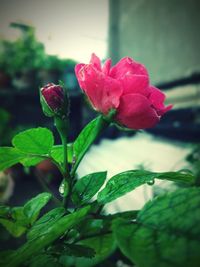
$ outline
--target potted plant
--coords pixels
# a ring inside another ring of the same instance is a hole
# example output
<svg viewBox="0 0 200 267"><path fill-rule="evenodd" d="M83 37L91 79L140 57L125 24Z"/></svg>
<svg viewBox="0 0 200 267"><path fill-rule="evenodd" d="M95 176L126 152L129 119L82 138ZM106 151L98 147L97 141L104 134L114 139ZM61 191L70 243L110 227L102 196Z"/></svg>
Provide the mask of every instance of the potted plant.
<svg viewBox="0 0 200 267"><path fill-rule="evenodd" d="M11 74L13 78L13 84L15 88L21 89L25 89L33 87L37 84L36 75L37 71L44 62L45 56L45 52L43 44L37 41L35 35L35 31L33 27L22 24L12 23L11 26L19 28L22 32L22 36L12 43L12 62L9 67Z"/></svg>

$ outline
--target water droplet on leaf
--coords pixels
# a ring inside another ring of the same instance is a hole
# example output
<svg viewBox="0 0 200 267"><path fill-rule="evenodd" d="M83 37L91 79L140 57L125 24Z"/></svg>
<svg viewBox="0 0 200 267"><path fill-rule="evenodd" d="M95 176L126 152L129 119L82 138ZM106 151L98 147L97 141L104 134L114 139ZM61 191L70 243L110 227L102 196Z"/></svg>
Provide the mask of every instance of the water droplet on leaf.
<svg viewBox="0 0 200 267"><path fill-rule="evenodd" d="M59 188L59 192L62 197L66 197L68 195L69 189L68 183L64 180L63 180Z"/></svg>
<svg viewBox="0 0 200 267"><path fill-rule="evenodd" d="M146 183L151 186L154 185L155 181L154 179L151 180Z"/></svg>
<svg viewBox="0 0 200 267"><path fill-rule="evenodd" d="M182 169L178 171L182 174L193 174L191 170L187 169Z"/></svg>

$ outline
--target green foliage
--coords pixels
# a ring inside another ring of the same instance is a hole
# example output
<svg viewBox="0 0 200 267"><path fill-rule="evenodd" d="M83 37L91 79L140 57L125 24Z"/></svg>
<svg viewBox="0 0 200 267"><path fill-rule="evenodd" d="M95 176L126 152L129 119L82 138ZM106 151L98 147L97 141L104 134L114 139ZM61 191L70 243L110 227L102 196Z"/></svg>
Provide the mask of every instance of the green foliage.
<svg viewBox="0 0 200 267"><path fill-rule="evenodd" d="M62 266L55 257L54 257L50 255L44 254L41 254L34 256L29 263L29 266L32 267L42 267L46 266L51 267L62 267Z"/></svg>
<svg viewBox="0 0 200 267"><path fill-rule="evenodd" d="M52 209L39 218L40 211L50 200L52 195L48 193L42 193L27 202L24 206L11 208L4 206L0 206L0 224L5 228L15 237L19 237L26 232L27 242L14 251L5 251L1 253L0 265L7 267L17 267L23 266L38 267L46 265L58 267L64 266L83 267L96 266L110 256L115 250L117 245L126 256L136 265L142 267L169 267L173 266L182 267L197 267L200 260L199 252L200 246L200 189L191 186L197 185L196 178L189 172L184 171L159 173L142 170L132 170L117 174L109 180L103 190L99 192L106 179L107 172L99 172L89 174L76 181L76 170L85 154L102 130L108 126L116 114L116 110L111 110L107 116L101 115L88 124L79 135L73 144L66 145L68 126L67 120L60 117L57 121L56 126L61 138L63 145L54 146L54 138L52 132L45 128L35 128L24 131L16 135L12 141L13 147L0 147L0 170L3 170L19 162L25 166L34 166L44 159L50 159L60 170L63 180L60 187L60 194L63 199L63 207L58 199L56 203L59 207ZM163 195L152 200L140 211L135 210L108 215L102 213L104 205L126 194L141 185L146 184L152 185L155 179L167 180L186 185L188 189L180 189L173 193ZM98 193L96 201L91 199Z"/></svg>
<svg viewBox="0 0 200 267"><path fill-rule="evenodd" d="M77 225L77 227L76 228L81 238L82 239L86 239L91 236L94 236L107 233L110 229L111 224L106 223L106 220L99 218L98 219L92 218L85 218L85 219L81 225Z"/></svg>
<svg viewBox="0 0 200 267"><path fill-rule="evenodd" d="M10 211L10 207L6 206L0 206L0 217L5 216L7 216L8 215Z"/></svg>
<svg viewBox="0 0 200 267"><path fill-rule="evenodd" d="M16 207L12 208L6 207L4 206L0 207L0 224L2 224L14 237L18 237L25 233L31 226L34 223L38 216L41 210L47 203L50 200L51 196L49 193L42 193L37 196L29 201L23 206L25 207Z"/></svg>
<svg viewBox="0 0 200 267"><path fill-rule="evenodd" d="M113 221L114 220L118 218L120 218L128 220L132 220L136 219L137 216L139 211L137 210L130 210L132 211L128 211L116 213L108 215L104 215L102 218L105 220Z"/></svg>
<svg viewBox="0 0 200 267"><path fill-rule="evenodd" d="M58 56L52 55L46 55L45 57L45 61L42 67L43 69L51 71L51 70L62 71L63 69L62 60L57 57Z"/></svg>
<svg viewBox="0 0 200 267"><path fill-rule="evenodd" d="M79 257L91 258L95 256L95 253L94 249L87 246L75 244L65 244L64 249L59 249L58 252L59 253L63 256L66 255L70 256Z"/></svg>
<svg viewBox="0 0 200 267"><path fill-rule="evenodd" d="M30 220L31 224L36 220L39 214L41 209L48 203L51 198L51 194L47 193L41 193L27 202L24 206L24 213L29 220Z"/></svg>
<svg viewBox="0 0 200 267"><path fill-rule="evenodd" d="M96 173L92 173L83 177L77 181L73 189L72 195L72 199L75 204L80 205L86 203L97 193L104 183L106 179L107 172L100 172Z"/></svg>
<svg viewBox="0 0 200 267"><path fill-rule="evenodd" d="M79 243L79 244L84 245L91 248L95 250L95 257L91 258L92 259L86 258L76 258L75 262L75 266L78 267L87 267L94 266L98 263L104 260L113 253L116 247L115 241L112 235L113 234L107 234L103 235L104 234L101 235L83 240L80 242Z"/></svg>
<svg viewBox="0 0 200 267"><path fill-rule="evenodd" d="M15 237L18 237L25 233L28 227L28 225L29 221L23 212L23 207L17 207L10 209L10 211L5 215L0 217L0 224L2 224L11 235Z"/></svg>
<svg viewBox="0 0 200 267"><path fill-rule="evenodd" d="M76 159L77 160L82 151L85 151L92 142L93 139L96 131L96 128L100 120L100 117L97 117L88 124L85 127L81 132L77 138L74 143L74 152Z"/></svg>
<svg viewBox="0 0 200 267"><path fill-rule="evenodd" d="M16 163L20 163L26 167L34 166L43 160L48 158L57 163L60 164L63 162L63 149L62 145L53 146L54 140L52 132L46 128L33 128L22 132L14 136L12 140L13 147L0 147L0 170L4 170L16 164ZM71 143L67 145L68 157L70 163L73 159L73 147Z"/></svg>
<svg viewBox="0 0 200 267"><path fill-rule="evenodd" d="M60 257L60 261L63 265L64 266L69 267L67 266L84 267L88 267L95 266L99 263L104 260L111 255L114 251L116 247L115 241L112 235L113 234L103 234L98 236L89 238L82 241L78 243L79 246L83 248L83 247L88 249L89 247L92 251L90 252L95 251L95 255L91 255L95 257L88 257L88 251L85 255L85 256L81 254L79 249L78 253L80 253L80 255L69 256L64 254Z"/></svg>
<svg viewBox="0 0 200 267"><path fill-rule="evenodd" d="M12 143L14 147L15 147L22 152L27 153L35 154L36 155L44 155L49 154L52 148L54 143L54 139L51 131L46 128L44 128L38 127L40 128L35 128L27 130L18 134L13 138Z"/></svg>
<svg viewBox="0 0 200 267"><path fill-rule="evenodd" d="M24 158L24 154L16 149L12 147L0 147L0 170L4 170L12 166L20 161Z"/></svg>
<svg viewBox="0 0 200 267"><path fill-rule="evenodd" d="M163 195L147 203L139 213L136 222L128 222L122 219L117 219L112 227L115 234L118 245L124 254L137 265L141 267L153 267L157 266L162 267L169 267L173 266L182 267L199 267L200 257L199 251L200 247L200 188L188 188L186 189L180 189L174 192Z"/></svg>
<svg viewBox="0 0 200 267"><path fill-rule="evenodd" d="M56 208L50 211L44 215L38 220L34 223L33 227L29 230L27 234L27 238L29 241L39 237L39 236L43 236L47 231L48 233L48 229L56 223L65 213L65 209L61 207L62 208Z"/></svg>
<svg viewBox="0 0 200 267"><path fill-rule="evenodd" d="M101 115L93 120L88 124L86 126L81 132L75 141L73 147L74 153L75 165L73 166L72 173L74 173L80 162L83 157L91 145L98 136L101 130L103 130L108 124Z"/></svg>
<svg viewBox="0 0 200 267"><path fill-rule="evenodd" d="M9 48L11 49L5 51L8 58L7 60L7 64L9 68L9 72L10 74L15 76L17 72L22 72L25 70L30 70L37 69L43 65L45 61L45 52L43 44L38 42L36 39L35 34L34 28L31 27L26 25L16 24L15 23L15 27L19 28L22 32L22 36L13 42L9 42Z"/></svg>
<svg viewBox="0 0 200 267"><path fill-rule="evenodd" d="M154 181L155 178L165 180L167 180L189 184L193 185L195 181L195 177L192 174L188 173L175 172L157 173L147 171L143 170L135 170L131 171L127 171L116 175L109 180L106 185L104 189L98 193L97 199L99 203L104 204L105 204L114 200L133 190L139 186Z"/></svg>
<svg viewBox="0 0 200 267"><path fill-rule="evenodd" d="M60 163L62 163L64 159L63 152L63 146L61 145L56 145L55 147L54 145L50 153L51 157L57 162ZM73 157L73 145L71 144L67 144L68 160L69 163L72 163Z"/></svg>
<svg viewBox="0 0 200 267"><path fill-rule="evenodd" d="M32 154L25 154L23 159L18 162L20 163L25 167L29 167L37 165L39 163L44 160L44 157L42 156L35 156L37 157L30 155Z"/></svg>
<svg viewBox="0 0 200 267"><path fill-rule="evenodd" d="M186 159L189 163L192 168L192 170L195 174L197 179L196 180L196 185L199 186L200 184L200 144L197 144L193 146L191 152L187 155Z"/></svg>
<svg viewBox="0 0 200 267"><path fill-rule="evenodd" d="M70 229L81 221L87 214L90 210L90 206L87 206L71 214L62 217L53 224L50 225L46 227L46 229L45 233L41 235L36 238L32 239L26 243L12 254L6 262L4 263L4 267L13 267L22 266L23 263L28 261L32 257L39 254L44 249L50 245L56 240L63 235L66 231Z"/></svg>
<svg viewBox="0 0 200 267"><path fill-rule="evenodd" d="M11 127L10 122L11 118L11 114L7 111L4 109L0 108L0 122L1 120L0 127L0 145L6 145L10 142L11 138L12 135L14 130Z"/></svg>
<svg viewBox="0 0 200 267"><path fill-rule="evenodd" d="M7 250L5 251L0 251L0 266L4 266L4 264L7 258L9 258L14 252L14 250Z"/></svg>

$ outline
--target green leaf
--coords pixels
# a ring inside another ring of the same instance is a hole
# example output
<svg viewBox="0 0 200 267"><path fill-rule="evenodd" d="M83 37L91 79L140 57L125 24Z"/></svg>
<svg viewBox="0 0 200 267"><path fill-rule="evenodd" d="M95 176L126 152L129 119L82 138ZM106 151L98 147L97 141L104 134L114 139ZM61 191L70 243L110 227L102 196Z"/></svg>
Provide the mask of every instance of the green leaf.
<svg viewBox="0 0 200 267"><path fill-rule="evenodd" d="M3 250L5 251L0 251L0 266L5 266L3 265L5 261L5 260L9 259L9 258L14 252L14 250Z"/></svg>
<svg viewBox="0 0 200 267"><path fill-rule="evenodd" d="M194 185L196 180L196 178L191 172L184 170L183 171L173 172L155 173L154 172L155 176L154 177L158 179L165 180L167 180L179 183L183 183L189 185Z"/></svg>
<svg viewBox="0 0 200 267"><path fill-rule="evenodd" d="M18 237L25 233L27 229L29 221L23 212L23 208L21 207L17 207L10 209L7 214L7 217L0 219L0 223L6 228L9 233L15 237ZM5 217L5 214L4 215Z"/></svg>
<svg viewBox="0 0 200 267"><path fill-rule="evenodd" d="M20 162L24 167L28 167L37 165L39 163L44 160L44 157L39 157L39 156L37 157L29 155L26 155L26 158L22 159Z"/></svg>
<svg viewBox="0 0 200 267"><path fill-rule="evenodd" d="M72 244L66 244L66 248L65 246L64 252L62 252L62 255L67 255L71 256L80 257L91 258L95 256L95 252L93 248L87 246Z"/></svg>
<svg viewBox="0 0 200 267"><path fill-rule="evenodd" d="M116 244L112 234L102 234L95 237L88 238L83 240L76 244L82 247L84 246L84 247L92 249L93 253L95 252L94 257L89 258L88 255L84 257L83 256L85 255L75 255L71 256L63 254L60 259L61 263L65 266L86 267L96 266L99 263L103 261L107 258L113 253L116 248Z"/></svg>
<svg viewBox="0 0 200 267"><path fill-rule="evenodd" d="M16 148L25 153L39 155L44 155L49 154L52 148L54 141L53 135L51 131L46 128L42 128L38 127L40 128L35 128L27 130L18 134L13 138L12 143Z"/></svg>
<svg viewBox="0 0 200 267"><path fill-rule="evenodd" d="M72 199L75 204L81 204L79 205L86 203L97 193L104 183L106 179L107 173L108 172L96 172L98 173L93 173L85 176L78 180L73 188Z"/></svg>
<svg viewBox="0 0 200 267"><path fill-rule="evenodd" d="M35 256L30 260L30 261L28 265L30 267L42 267L46 266L51 267L62 267L62 265L58 262L56 258L55 258L50 255L44 254L40 254Z"/></svg>
<svg viewBox="0 0 200 267"><path fill-rule="evenodd" d="M48 203L51 198L51 194L47 193L42 193L38 195L30 200L24 205L24 210L23 208L24 213L29 219L31 224L36 220L39 215L41 209Z"/></svg>
<svg viewBox="0 0 200 267"><path fill-rule="evenodd" d="M50 153L51 157L57 162L60 163L62 163L64 159L63 156L64 158L63 150L63 146L61 145L56 145L58 146L53 146L53 147ZM71 144L67 144L68 160L68 162L72 163L73 157L73 145Z"/></svg>
<svg viewBox="0 0 200 267"><path fill-rule="evenodd" d="M30 226L37 218L39 214L41 209L44 207L51 197L52 196L48 193L42 193L34 198L27 202L24 207L16 207L12 208L6 207L4 206L0 207L0 222L10 233L12 235L15 237L18 237L25 233Z"/></svg>
<svg viewBox="0 0 200 267"><path fill-rule="evenodd" d="M116 247L115 241L112 235L113 234L106 234L104 235L103 235L86 239L78 243L80 244L89 247L95 250L95 257L91 258L92 259L86 258L76 258L75 261L75 266L78 267L87 267L94 266L100 262L104 260L111 255L114 251Z"/></svg>
<svg viewBox="0 0 200 267"><path fill-rule="evenodd" d="M131 210L133 211L128 211L116 213L114 214L106 215L102 216L104 220L113 220L118 218L122 218L127 220L131 220L136 219L137 216L139 211L137 210Z"/></svg>
<svg viewBox="0 0 200 267"><path fill-rule="evenodd" d="M61 207L62 208L56 208L50 211L44 215L38 220L36 221L30 230L27 234L27 238L29 241L40 236L44 235L49 228L50 227L58 221L65 213L65 209Z"/></svg>
<svg viewBox="0 0 200 267"><path fill-rule="evenodd" d="M136 219L138 212L139 211L125 211L127 212L122 212L109 215L100 215L98 219L90 218L86 218L81 224L76 226L76 228L78 232L82 237L84 239L88 238L86 237L88 236L103 235L111 231L112 222L116 219L118 218L122 218L131 221Z"/></svg>
<svg viewBox="0 0 200 267"><path fill-rule="evenodd" d="M151 172L143 170L131 170L116 175L110 179L107 183L105 187L102 191L100 191L97 197L98 202L102 204L105 204L114 200L133 190L143 184L152 182L155 178L165 180L167 180L189 184L193 184L195 180L195 178L191 173L171 172L159 173Z"/></svg>
<svg viewBox="0 0 200 267"><path fill-rule="evenodd" d="M3 218L1 217L6 218L7 216L11 216L10 215L11 208L7 206L0 206L0 218Z"/></svg>
<svg viewBox="0 0 200 267"><path fill-rule="evenodd" d="M88 124L86 126L81 132L75 141L73 147L75 162L76 162L73 168L73 171L74 173L79 164L81 160L91 145L98 136L102 130L108 126L110 124L102 117L104 116L99 116L93 120Z"/></svg>
<svg viewBox="0 0 200 267"><path fill-rule="evenodd" d="M17 222L13 222L7 219L0 219L0 224L2 224L11 235L15 237L19 237L26 232L27 228L21 225L21 224Z"/></svg>
<svg viewBox="0 0 200 267"><path fill-rule="evenodd" d="M55 145L57 146L53 146L50 152L49 158L52 157L58 164L62 163L64 159L63 158L63 146L61 145ZM34 166L38 164L39 163L44 160L44 157L37 156L33 156L30 154L31 155L26 155L26 158L25 158L19 162L22 164L26 167ZM72 144L68 144L67 146L68 156L68 162L72 163L73 155L73 149Z"/></svg>
<svg viewBox="0 0 200 267"><path fill-rule="evenodd" d="M174 266L179 267L198 267L200 260L200 188L189 188L185 189L180 189L174 192L163 195L147 203L139 213L135 224L121 219L116 220L113 226L113 229L118 245L124 254L138 266L143 267L153 267L157 266L162 267L170 267Z"/></svg>
<svg viewBox="0 0 200 267"><path fill-rule="evenodd" d="M66 231L70 229L75 225L79 223L86 216L90 210L90 206L87 206L73 213L60 218L57 222L48 227L47 228L45 233L37 238L31 240L26 243L22 246L10 257L8 261L4 263L4 267L13 267L22 266L24 262L25 262L31 258L32 256L37 255L45 248L50 245L56 240L63 235Z"/></svg>
<svg viewBox="0 0 200 267"><path fill-rule="evenodd" d="M86 218L79 226L78 224L76 228L83 238L87 238L88 235L93 235L91 236L102 234L106 232L104 231L108 231L108 228L104 229L104 221L101 219Z"/></svg>
<svg viewBox="0 0 200 267"><path fill-rule="evenodd" d="M90 145L93 139L95 134L96 134L96 130L97 126L98 125L101 118L99 116L86 125L84 129L81 132L77 138L74 143L74 152L76 157L78 157L81 152L86 149L88 145Z"/></svg>
<svg viewBox="0 0 200 267"><path fill-rule="evenodd" d="M12 147L0 147L0 170L4 170L20 162L25 157L24 153L22 153L16 149Z"/></svg>

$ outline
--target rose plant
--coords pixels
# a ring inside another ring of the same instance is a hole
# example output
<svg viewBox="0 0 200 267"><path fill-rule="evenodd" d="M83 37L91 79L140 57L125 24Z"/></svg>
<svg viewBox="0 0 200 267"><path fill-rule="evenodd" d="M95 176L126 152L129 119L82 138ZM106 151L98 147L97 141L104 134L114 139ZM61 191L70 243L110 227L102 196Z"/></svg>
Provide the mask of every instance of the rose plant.
<svg viewBox="0 0 200 267"><path fill-rule="evenodd" d="M103 66L97 56L93 54L89 64L78 64L75 69L76 75L81 88L87 97L93 108L100 114L85 127L73 143L68 143L67 139L70 127L69 115L69 103L66 91L62 84L56 85L51 83L40 89L40 98L44 114L53 118L62 141L62 145L54 145L54 137L50 130L42 127L30 129L17 134L12 140L12 147L0 147L0 170L4 170L18 162L27 167L34 166L46 159L51 160L59 169L63 179L59 189L60 195L59 199L49 190L36 196L20 207L0 206L0 222L15 239L25 234L26 242L16 250L1 251L0 265L6 267L28 266L39 267L48 264L52 266L74 266L78 267L101 266L112 266L106 261L116 250L120 251L134 264L140 267L169 267L173 266L198 267L200 260L199 250L200 246L200 190L196 183L196 179L194 175L188 172L168 172L161 173L142 170L127 170L112 177L105 183L108 174L104 171L89 174L83 177L77 178L77 169L82 159L92 144L105 128L112 124L136 130L153 127L172 106L164 106L165 95L158 89L150 85L148 72L143 65L127 57L120 60L115 66L111 67L111 61L107 60ZM165 194L156 198L149 202L140 210L110 214L106 214L104 206L108 203L122 196L143 184L152 184L153 179L169 180L183 185L174 192ZM55 201L55 207L40 215L41 210L51 199Z"/></svg>

